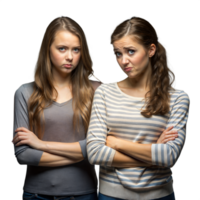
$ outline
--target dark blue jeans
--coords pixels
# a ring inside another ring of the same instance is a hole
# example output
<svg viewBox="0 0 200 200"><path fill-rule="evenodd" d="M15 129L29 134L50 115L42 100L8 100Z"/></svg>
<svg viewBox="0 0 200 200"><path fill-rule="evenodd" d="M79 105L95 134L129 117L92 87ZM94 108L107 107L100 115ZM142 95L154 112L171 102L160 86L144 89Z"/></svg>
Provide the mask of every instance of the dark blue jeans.
<svg viewBox="0 0 200 200"><path fill-rule="evenodd" d="M116 198L107 196L100 193L99 194L99 200L123 200L125 199ZM173 193L169 195L168 196L156 199L151 199L154 200L175 200L174 193Z"/></svg>
<svg viewBox="0 0 200 200"><path fill-rule="evenodd" d="M23 200L98 200L97 195L97 193L95 192L90 194L75 196L56 196L42 195L36 194L25 192L23 194Z"/></svg>

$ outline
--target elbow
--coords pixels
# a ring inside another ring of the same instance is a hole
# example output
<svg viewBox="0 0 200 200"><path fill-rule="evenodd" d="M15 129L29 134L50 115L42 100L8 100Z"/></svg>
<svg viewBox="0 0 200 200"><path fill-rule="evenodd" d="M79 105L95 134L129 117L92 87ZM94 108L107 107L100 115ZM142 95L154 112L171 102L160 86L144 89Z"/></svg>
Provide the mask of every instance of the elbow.
<svg viewBox="0 0 200 200"><path fill-rule="evenodd" d="M88 160L91 165L95 165L95 163L90 159L88 159Z"/></svg>
<svg viewBox="0 0 200 200"><path fill-rule="evenodd" d="M98 158L99 152L98 151L94 151L94 149L92 150L87 150L88 160L91 165L95 165L99 164L98 161L97 156Z"/></svg>
<svg viewBox="0 0 200 200"><path fill-rule="evenodd" d="M163 164L165 167L172 168L175 164L179 156L178 154L177 154L173 151L172 150L169 154L168 152L167 159L166 158Z"/></svg>
<svg viewBox="0 0 200 200"><path fill-rule="evenodd" d="M172 168L174 166L178 159L180 155L181 150L182 149L177 147L175 148L176 147L173 147L169 148L167 156L168 159L165 159L166 165L167 167Z"/></svg>
<svg viewBox="0 0 200 200"><path fill-rule="evenodd" d="M94 152L95 154L94 149L91 149L90 146L92 144L87 144L87 149L86 147L87 153L87 158L89 162L91 165L95 165L96 163L94 161Z"/></svg>
<svg viewBox="0 0 200 200"><path fill-rule="evenodd" d="M181 148L178 148L180 147L174 145L174 146L166 144L159 144L155 145L152 145L152 160L155 165L170 168L172 168L175 164L180 154Z"/></svg>
<svg viewBox="0 0 200 200"><path fill-rule="evenodd" d="M165 168L172 168L175 164L175 162L170 162L172 163L162 163L158 165Z"/></svg>
<svg viewBox="0 0 200 200"><path fill-rule="evenodd" d="M16 156L17 158L18 163L21 165L27 165L38 166L41 157L43 152L41 151L40 151L33 149L26 149L26 150L22 152Z"/></svg>
<svg viewBox="0 0 200 200"><path fill-rule="evenodd" d="M29 148L20 146L20 148L19 146L17 150L19 151L15 151L15 155L18 163L21 165L27 165L31 157L31 156L28 152Z"/></svg>
<svg viewBox="0 0 200 200"><path fill-rule="evenodd" d="M173 152L171 153L166 155L165 158L166 159L161 159L160 162L156 163L160 166L167 167L168 168L172 168L175 164L177 160L177 157L175 157Z"/></svg>
<svg viewBox="0 0 200 200"><path fill-rule="evenodd" d="M153 164L161 167L171 168L175 165L175 161L168 161L164 160L166 161L161 160L156 162Z"/></svg>
<svg viewBox="0 0 200 200"><path fill-rule="evenodd" d="M89 153L90 152L87 152L88 158L89 163L92 165L98 164L95 162L94 155L89 154Z"/></svg>
<svg viewBox="0 0 200 200"><path fill-rule="evenodd" d="M100 163L98 163L92 158L87 160L90 161L88 162L92 165L98 165Z"/></svg>
<svg viewBox="0 0 200 200"><path fill-rule="evenodd" d="M19 154L17 157L16 155L17 160L20 165L26 165L28 162L24 157L22 154L24 153Z"/></svg>
<svg viewBox="0 0 200 200"><path fill-rule="evenodd" d="M170 162L172 163L164 163L164 166L168 168L172 168L174 166L175 162Z"/></svg>
<svg viewBox="0 0 200 200"><path fill-rule="evenodd" d="M110 164L115 152L114 150L109 147L106 146L105 143L99 144L99 141L97 145L97 143L89 143L87 146L87 150L88 160L90 164L95 165L101 165L106 166Z"/></svg>
<svg viewBox="0 0 200 200"><path fill-rule="evenodd" d="M179 154L175 153L176 152L171 152L171 162L168 163L168 167L173 168L175 167L179 157Z"/></svg>

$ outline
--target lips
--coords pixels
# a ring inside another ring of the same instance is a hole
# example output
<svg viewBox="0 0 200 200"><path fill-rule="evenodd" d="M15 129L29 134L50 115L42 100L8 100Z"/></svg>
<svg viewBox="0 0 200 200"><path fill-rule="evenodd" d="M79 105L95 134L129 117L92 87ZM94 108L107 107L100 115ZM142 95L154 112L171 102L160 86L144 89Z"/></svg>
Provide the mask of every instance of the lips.
<svg viewBox="0 0 200 200"><path fill-rule="evenodd" d="M124 68L124 71L128 72L129 71L133 68L129 67L126 67L128 68Z"/></svg>
<svg viewBox="0 0 200 200"><path fill-rule="evenodd" d="M64 64L64 67L67 68L71 68L72 66L72 64Z"/></svg>

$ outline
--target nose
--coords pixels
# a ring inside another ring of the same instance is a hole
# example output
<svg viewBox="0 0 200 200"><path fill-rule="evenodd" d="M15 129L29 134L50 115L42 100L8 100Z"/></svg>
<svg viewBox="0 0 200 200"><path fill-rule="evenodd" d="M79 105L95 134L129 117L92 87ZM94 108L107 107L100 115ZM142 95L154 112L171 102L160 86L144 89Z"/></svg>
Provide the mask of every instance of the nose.
<svg viewBox="0 0 200 200"><path fill-rule="evenodd" d="M67 50L66 59L66 60L70 60L70 62L73 58L73 55L71 50L69 50L68 52Z"/></svg>
<svg viewBox="0 0 200 200"><path fill-rule="evenodd" d="M129 63L129 60L127 56L125 55L123 55L122 58L122 64L125 65Z"/></svg>

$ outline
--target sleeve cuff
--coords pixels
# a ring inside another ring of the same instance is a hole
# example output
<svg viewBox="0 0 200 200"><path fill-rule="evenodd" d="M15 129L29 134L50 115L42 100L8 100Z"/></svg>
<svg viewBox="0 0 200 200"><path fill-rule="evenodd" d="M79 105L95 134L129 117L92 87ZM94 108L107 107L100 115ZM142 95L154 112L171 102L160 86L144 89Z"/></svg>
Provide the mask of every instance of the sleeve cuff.
<svg viewBox="0 0 200 200"><path fill-rule="evenodd" d="M153 144L151 145L151 149L152 163L154 165L158 165L158 153L159 145L161 144Z"/></svg>
<svg viewBox="0 0 200 200"><path fill-rule="evenodd" d="M86 139L80 141L79 142L81 149L84 159L85 161L87 158L87 154L86 143Z"/></svg>
<svg viewBox="0 0 200 200"><path fill-rule="evenodd" d="M109 147L107 148L110 148L109 152L107 156L108 158L108 162L107 160L106 166L111 167L112 167L112 163L116 152L117 151Z"/></svg>
<svg viewBox="0 0 200 200"><path fill-rule="evenodd" d="M43 151L38 150L30 148L27 148L26 150L17 155L17 159L20 164L32 165L33 166L38 166L42 155L43 153Z"/></svg>

